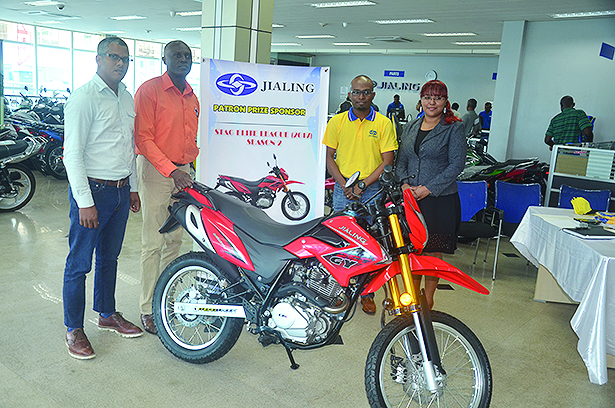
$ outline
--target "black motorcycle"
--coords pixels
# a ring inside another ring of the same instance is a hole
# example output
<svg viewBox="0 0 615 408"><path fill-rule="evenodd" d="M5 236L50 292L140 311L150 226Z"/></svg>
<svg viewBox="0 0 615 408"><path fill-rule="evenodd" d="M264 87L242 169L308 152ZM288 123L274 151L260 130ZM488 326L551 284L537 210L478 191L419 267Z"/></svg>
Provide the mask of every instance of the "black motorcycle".
<svg viewBox="0 0 615 408"><path fill-rule="evenodd" d="M18 210L26 205L32 198L34 194L36 186L36 180L31 170L19 163L39 153L46 141L43 137L29 136L15 140L8 139L2 140L0 135L0 212L6 212ZM8 131L3 129L0 133Z"/></svg>

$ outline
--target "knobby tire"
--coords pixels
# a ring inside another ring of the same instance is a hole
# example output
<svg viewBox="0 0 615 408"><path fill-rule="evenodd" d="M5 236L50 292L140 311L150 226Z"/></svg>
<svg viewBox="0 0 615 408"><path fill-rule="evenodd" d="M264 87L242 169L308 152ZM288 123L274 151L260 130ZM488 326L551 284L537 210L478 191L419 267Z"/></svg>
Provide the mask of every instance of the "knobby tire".
<svg viewBox="0 0 615 408"><path fill-rule="evenodd" d="M438 382L440 389L433 395L425 386L421 355L407 346L411 343L409 336L417 339L413 318L409 315L399 316L387 324L374 340L368 355L365 372L365 383L368 400L372 408L397 407L448 407L484 408L489 407L492 393L492 381L491 370L487 355L479 340L470 329L457 319L445 313L431 311L436 340L446 375L441 377Z"/></svg>

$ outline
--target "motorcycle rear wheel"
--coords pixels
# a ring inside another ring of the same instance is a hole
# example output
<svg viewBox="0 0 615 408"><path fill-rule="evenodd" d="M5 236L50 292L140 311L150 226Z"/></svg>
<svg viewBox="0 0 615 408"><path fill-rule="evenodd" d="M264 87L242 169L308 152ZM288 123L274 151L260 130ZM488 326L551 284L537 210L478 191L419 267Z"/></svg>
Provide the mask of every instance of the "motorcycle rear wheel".
<svg viewBox="0 0 615 408"><path fill-rule="evenodd" d="M36 180L33 173L27 168L20 164L6 164L6 170L9 175L9 184L11 185L12 191L8 191L0 192L0 212L8 212L20 209L26 205L33 197L36 187Z"/></svg>
<svg viewBox="0 0 615 408"><path fill-rule="evenodd" d="M485 351L478 339L467 326L455 318L445 313L432 311L433 326L442 364L446 374L438 376L439 390L433 394L426 388L421 354L412 354L407 335L417 339L416 329L412 317L408 315L400 316L391 321L378 335L371 346L366 363L365 380L367 396L371 407L454 407L485 408L489 406L492 393L492 379L490 365Z"/></svg>
<svg viewBox="0 0 615 408"><path fill-rule="evenodd" d="M282 200L281 204L281 208L282 212L286 218L296 221L300 220L304 218L308 215L310 208L310 203L308 197L304 194L300 192L288 192ZM294 200L294 204L289 196L290 194Z"/></svg>
<svg viewBox="0 0 615 408"><path fill-rule="evenodd" d="M200 315L177 314L173 311L175 301L189 302L206 301L218 304L222 300L232 294L232 290L222 290L227 285L231 284L219 267L205 253L190 252L179 257L169 264L158 279L153 296L153 317L159 339L172 354L185 361L198 364L207 363L221 358L234 346L240 335L244 320L240 318L213 317Z"/></svg>

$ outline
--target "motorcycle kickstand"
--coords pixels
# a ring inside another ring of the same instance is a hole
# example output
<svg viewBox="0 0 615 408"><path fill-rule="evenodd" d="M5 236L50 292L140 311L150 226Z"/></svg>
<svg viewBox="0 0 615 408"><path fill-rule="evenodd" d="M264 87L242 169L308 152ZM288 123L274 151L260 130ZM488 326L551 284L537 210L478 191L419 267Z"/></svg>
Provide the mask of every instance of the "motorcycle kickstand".
<svg viewBox="0 0 615 408"><path fill-rule="evenodd" d="M292 354L292 350L289 347L285 346L285 349L286 351L291 364L290 367L291 369L295 370L299 368L301 366L296 363Z"/></svg>

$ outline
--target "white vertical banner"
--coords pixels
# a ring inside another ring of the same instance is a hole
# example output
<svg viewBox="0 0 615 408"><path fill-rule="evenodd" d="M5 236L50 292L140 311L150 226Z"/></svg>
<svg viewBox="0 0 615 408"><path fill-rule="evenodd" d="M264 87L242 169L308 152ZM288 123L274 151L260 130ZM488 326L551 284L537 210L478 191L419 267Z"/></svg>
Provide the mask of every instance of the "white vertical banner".
<svg viewBox="0 0 615 408"><path fill-rule="evenodd" d="M298 222L303 222L322 215L324 207L325 151L322 141L327 122L329 83L329 68L313 67L296 67L256 64L209 59L203 59L201 66L201 82L200 153L198 179L211 187L216 186L219 175L239 178L248 183L266 185L267 181L262 179L268 176L274 177L270 172L275 163L287 173L290 191L304 193L309 200L310 208L307 216ZM264 209L270 217L279 222L290 223L295 222L283 215L281 204L286 194L283 189L278 191L270 207ZM266 204L272 190L262 186L263 199L259 201L259 205ZM225 187L219 187L220 192L229 192ZM254 195L253 205L258 201Z"/></svg>

